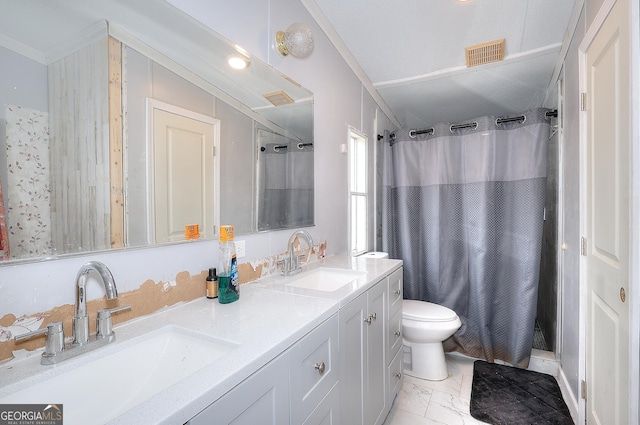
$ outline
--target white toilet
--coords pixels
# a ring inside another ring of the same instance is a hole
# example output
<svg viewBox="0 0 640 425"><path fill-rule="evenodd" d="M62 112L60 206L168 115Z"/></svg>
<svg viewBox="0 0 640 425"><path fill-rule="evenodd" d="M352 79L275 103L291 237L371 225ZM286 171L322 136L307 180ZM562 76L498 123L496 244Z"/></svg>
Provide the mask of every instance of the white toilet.
<svg viewBox="0 0 640 425"><path fill-rule="evenodd" d="M442 342L454 334L461 326L461 320L453 310L440 305L422 301L412 300L403 300L402 312L403 342L405 353L404 372L408 375L427 380L442 380L447 378L448 374Z"/></svg>

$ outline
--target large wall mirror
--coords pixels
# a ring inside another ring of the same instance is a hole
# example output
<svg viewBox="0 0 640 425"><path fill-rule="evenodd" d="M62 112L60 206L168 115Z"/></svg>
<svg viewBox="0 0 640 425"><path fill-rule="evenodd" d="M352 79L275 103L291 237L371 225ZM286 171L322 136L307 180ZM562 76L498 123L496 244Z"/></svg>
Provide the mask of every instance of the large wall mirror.
<svg viewBox="0 0 640 425"><path fill-rule="evenodd" d="M2 264L117 248L173 243L192 238L215 238L218 224L234 224L238 234L313 225L313 93L162 0L142 0L17 2L12 0L0 0L0 120L0 177L2 192L0 218ZM227 64L232 55L244 60L249 66L238 71Z"/></svg>

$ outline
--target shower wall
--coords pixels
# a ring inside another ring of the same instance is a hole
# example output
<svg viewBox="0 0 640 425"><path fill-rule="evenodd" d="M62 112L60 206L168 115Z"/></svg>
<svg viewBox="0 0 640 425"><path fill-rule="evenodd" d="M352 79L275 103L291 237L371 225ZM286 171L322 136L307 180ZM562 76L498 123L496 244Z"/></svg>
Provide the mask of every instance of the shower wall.
<svg viewBox="0 0 640 425"><path fill-rule="evenodd" d="M544 336L548 351L555 351L556 345L558 284L557 279L557 234L558 230L557 225L558 183L559 152L558 133L549 139L547 165L547 177L545 201L545 219L543 231L537 310L537 320ZM557 118L552 118L552 126L557 125Z"/></svg>

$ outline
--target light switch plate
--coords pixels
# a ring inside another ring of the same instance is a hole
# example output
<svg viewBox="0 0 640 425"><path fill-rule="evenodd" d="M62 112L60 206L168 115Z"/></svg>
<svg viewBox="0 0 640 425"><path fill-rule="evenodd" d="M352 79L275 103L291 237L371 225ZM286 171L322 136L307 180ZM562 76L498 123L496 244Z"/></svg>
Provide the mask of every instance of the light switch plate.
<svg viewBox="0 0 640 425"><path fill-rule="evenodd" d="M246 251L245 242L246 241L243 240L239 241L234 241L235 245L236 253L236 257L238 258L242 258L246 256Z"/></svg>

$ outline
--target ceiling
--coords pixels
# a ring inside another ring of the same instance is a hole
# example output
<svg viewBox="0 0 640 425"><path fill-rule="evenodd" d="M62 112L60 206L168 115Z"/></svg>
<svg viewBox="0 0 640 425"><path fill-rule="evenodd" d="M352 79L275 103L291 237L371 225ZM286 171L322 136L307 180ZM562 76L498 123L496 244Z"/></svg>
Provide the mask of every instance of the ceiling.
<svg viewBox="0 0 640 425"><path fill-rule="evenodd" d="M560 57L567 30L571 25L575 0L471 0L464 2L452 0L301 0L318 23L372 92L389 107L384 110L392 117L394 124L406 128L422 128L441 122L458 122L485 115L511 115L542 106ZM34 49L36 55L43 51L51 51L56 43L73 35L101 16L115 21L123 17L99 15L116 8L97 7L103 2L72 2L75 8L61 7L71 2L59 0L47 2L16 2L12 0L0 0L3 11L10 7L33 16L38 15L44 18L35 26L42 31L24 30L24 21L15 18L15 13L0 14L0 29ZM470 68L465 66L465 47L503 38L505 42L505 60ZM55 31L46 30L52 23L65 22ZM129 19L148 20L142 13ZM111 3L128 3L123 0Z"/></svg>
<svg viewBox="0 0 640 425"><path fill-rule="evenodd" d="M453 0L303 0L304 4L341 52L361 70L391 110L398 124L405 128L419 128L442 122L458 122L481 116L493 115L502 116L517 114L543 105L545 97L561 53L563 42L571 21L575 0L470 0L465 2ZM502 39L506 39L504 60L470 68L466 68L465 47Z"/></svg>

